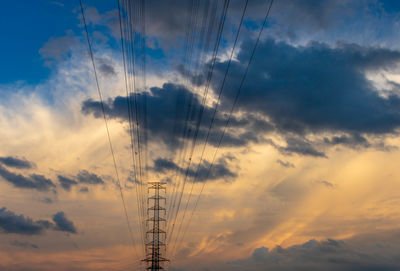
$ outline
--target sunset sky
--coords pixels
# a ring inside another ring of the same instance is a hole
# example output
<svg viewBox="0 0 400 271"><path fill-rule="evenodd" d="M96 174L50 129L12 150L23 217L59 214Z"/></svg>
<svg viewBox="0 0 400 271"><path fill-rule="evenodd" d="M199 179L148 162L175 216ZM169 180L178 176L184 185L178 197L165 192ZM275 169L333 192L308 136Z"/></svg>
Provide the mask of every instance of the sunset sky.
<svg viewBox="0 0 400 271"><path fill-rule="evenodd" d="M231 0L228 5L219 48L215 60L212 55L224 1L190 0L145 0L145 72L139 68L135 78L140 93L135 101L142 107L147 106L146 127L140 123L142 136L147 134L146 178L139 181L132 164L130 127L127 106L136 96L127 97L117 0L83 0L83 6L120 183L116 175L87 42L79 1L16 0L2 2L0 13L0 258L0 271L144 270L139 224L137 187L146 192L146 181L166 181L168 206L178 181L189 175L178 217L177 231L186 228L187 232L168 245L168 269L177 271L308 270L358 270L400 270L400 170L400 2L387 0L274 0L258 44L256 43L271 0L249 0L231 62L230 57L246 0ZM210 50L187 46L188 34L197 39L208 30L210 34ZM202 113L192 159L179 157L189 152L198 117ZM120 187L126 204L128 219L134 239L132 246L120 192ZM202 25L205 14L209 20L214 9L216 19L208 28ZM186 124L193 136L186 139L179 131ZM256 44L256 49L247 73L246 68ZM211 130L210 125L216 103L217 111ZM234 112L224 133L231 108ZM183 210L188 198L187 213ZM200 193L198 206L194 203ZM197 19L194 27L189 23Z"/></svg>

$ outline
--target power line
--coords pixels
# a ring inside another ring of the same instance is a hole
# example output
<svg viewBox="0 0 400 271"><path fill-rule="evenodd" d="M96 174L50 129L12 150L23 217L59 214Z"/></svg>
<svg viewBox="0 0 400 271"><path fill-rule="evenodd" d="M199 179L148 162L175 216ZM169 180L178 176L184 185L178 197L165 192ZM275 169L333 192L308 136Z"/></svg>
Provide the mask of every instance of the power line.
<svg viewBox="0 0 400 271"><path fill-rule="evenodd" d="M179 210L186 183L188 171L190 167L194 149L197 137L199 125L197 124L195 132L192 141L192 145L191 149L189 153L186 171L182 180L182 188L179 196L175 195L179 197L178 204L176 211L174 209L175 216L174 221L172 225L172 228L169 238L172 238L172 236ZM228 8L229 1L224 1L224 5L219 24L216 40L214 47L212 56L212 60L215 60L218 51L220 39L222 34L223 25L225 21L227 8ZM204 106L206 95L207 97L208 88L206 87L203 93L203 98L201 104L200 110L199 111L197 123L198 123L201 118L202 112L204 110ZM215 24L209 24L209 28L207 32L206 47L208 51L209 41L210 43L211 27ZM192 107L192 118L194 118L195 109L196 108ZM209 70L209 76L212 70L214 66L210 65ZM187 143L185 146L185 151L184 157L186 157L186 148L189 147ZM189 133L193 129L189 128ZM207 80L211 79L208 76ZM214 19L212 16L212 22ZM174 205L175 207L175 200Z"/></svg>
<svg viewBox="0 0 400 271"><path fill-rule="evenodd" d="M195 36L189 35L192 25L195 30L197 29L197 21L199 6L198 8L199 1L192 3L190 7L191 13L195 13L189 17L189 26L186 33L187 35L187 41L185 53L185 63L183 72L185 75L187 89L189 86L189 75L192 64L196 70L202 57L204 52L200 48L206 39L203 50L208 51L208 47L211 33L210 31L204 32L209 6L207 0L203 13L202 27L200 31L193 31L196 32L200 32L199 39L199 49L197 55L195 53L193 64L191 60L193 55L193 49L195 41ZM178 145L179 152L178 159L178 167L180 168L184 164L188 145L188 141L192 129L188 126L196 109L192 103L195 101L194 95L190 94L188 106L182 132L182 140L183 147ZM179 189L183 180L181 180L177 185L174 182L174 189L168 210L168 223L175 207ZM210 30L211 21L213 21L215 17L215 10L217 2L214 2L214 8L210 18L211 20L207 28ZM178 168L176 168L174 178L175 181L181 173ZM188 53L190 57L187 57Z"/></svg>
<svg viewBox="0 0 400 271"><path fill-rule="evenodd" d="M188 140L190 136L192 129L188 125L188 121L193 119L195 112L196 107L192 104L195 100L194 95L191 93L185 120L183 130L182 140L184 144L182 148L180 148L181 157L180 160L182 160L178 164L179 168L183 167L186 158L186 154L188 146ZM168 220L170 221L171 215L173 218L173 213L175 213L176 200L178 199L178 193L181 183L184 189L183 182L185 181L182 179L174 189L177 188L176 193L173 194L173 199L171 200L172 206L169 210L169 216ZM189 39L190 46L190 50L188 50L190 53L190 59L192 54L193 48L194 38ZM190 68L185 68L185 76L188 86L189 84L189 76ZM211 39L207 38L206 43L206 50L208 50L208 45L210 40ZM181 173L177 167L175 176L179 176ZM196 22L197 16L197 11L194 16L193 14L190 18L193 18ZM190 63L184 66L191 67ZM207 32L207 35L211 35L211 32ZM168 235L168 239L172 236ZM192 3L192 10L194 5ZM169 226L172 223L170 222ZM167 229L170 230L170 227ZM192 25L192 20L191 23Z"/></svg>
<svg viewBox="0 0 400 271"><path fill-rule="evenodd" d="M215 161L216 156L221 145L221 143L228 127L231 119L232 114L237 103L249 69L251 63L254 57L256 49L260 40L263 31L267 20L269 16L272 5L274 0L270 0L264 20L259 32L257 39L255 43L250 57L246 68L242 78L237 92L235 97L226 122L224 128L213 156L212 161L207 171L206 177L204 181L199 194L196 200L192 213L190 217L186 228L183 234L185 234L189 226L197 207L208 178L213 165Z"/></svg>
<svg viewBox="0 0 400 271"><path fill-rule="evenodd" d="M194 68L194 71L197 71L201 63L204 63L204 59L209 49L210 44L216 18L217 7L218 5L218 1L213 1L210 9L208 0L204 9L203 19L203 23L200 36L199 45L200 46L198 56L197 63ZM186 150L188 146L188 142L189 136L190 136L191 128L189 128L187 133L184 133L183 139L185 143L187 142L184 146L183 157L180 157L180 161L182 162L177 165L183 165L183 160L186 156ZM193 101L195 101L193 94L191 94L190 97L189 107L187 112L187 116L185 122L185 127L184 131L188 130L187 129L186 124L190 116L195 112L195 106L190 106ZM194 85L200 85L201 81L200 75L196 77L194 82L193 80ZM189 81L189 69L186 69L186 80ZM206 15L208 18L208 23L206 30L205 21ZM175 184L174 189L174 196L178 196L175 192L177 187ZM182 173L176 170L175 175L176 176ZM175 206L175 200L170 202L174 202L174 208ZM181 153L183 148L182 147L180 151ZM173 212L168 212L170 215ZM208 12L210 14L208 17ZM178 187L179 187L179 182Z"/></svg>
<svg viewBox="0 0 400 271"><path fill-rule="evenodd" d="M193 72L197 71L201 63L204 63L203 59L209 47L213 28L215 19L217 5L217 1L214 1L211 10L207 30L205 25L208 17L209 7L209 1L206 2L203 12L203 19L200 34L199 43L199 47L197 55L195 58ZM184 142L186 143L184 149L184 154L180 164L178 164L180 167L181 163L183 168L184 159L186 158L186 154L188 145L188 140L190 136L192 129L190 126L186 134L188 136L184 136ZM189 106L187 115L186 124L190 115L191 117L191 121L193 120L196 109L195 105ZM190 68L185 69L186 73L185 79L190 82ZM198 76L192 82L195 86L200 85L200 77ZM190 97L190 104L196 100L193 94ZM177 168L176 173L179 173Z"/></svg>
<svg viewBox="0 0 400 271"><path fill-rule="evenodd" d="M208 141L210 133L216 114L220 100L222 92L224 88L227 76L232 60L233 56L237 43L240 33L244 18L247 8L248 4L248 0L246 0L243 9L241 17L238 28L233 45L231 51L227 67L226 68L221 86L219 92L218 98L216 103L214 109L211 121L208 130L202 150L199 163L198 163L194 178L193 179L191 189L183 212L182 221L179 227L178 232L180 232L187 210L192 194L193 190L203 159L203 158ZM176 239L174 246L176 246L178 241L178 235Z"/></svg>
<svg viewBox="0 0 400 271"><path fill-rule="evenodd" d="M136 57L135 53L136 43L136 39L138 35L135 26L135 18L139 17L132 13L138 9L132 3L134 1L125 1L125 6L127 13L126 27L128 35L128 44L127 53L129 61L128 62L130 80L130 97L133 97L133 101L135 113L136 135L136 140L135 144L138 150L134 152L137 156L136 163L137 163L136 170L135 174L139 189L138 188L140 211L140 217L142 232L143 248L145 243L144 241L145 237L144 235L146 211L145 210L145 201L144 197L145 191L143 176L142 171L141 155L140 124L140 120L138 104L137 99L138 94L137 91L137 85L136 78L137 72L135 66L135 61ZM139 178L137 178L137 173L138 171Z"/></svg>
<svg viewBox="0 0 400 271"><path fill-rule="evenodd" d="M130 96L128 92L127 68L125 57L125 47L123 30L122 25L122 21L120 1L117 0L118 4L118 10L120 30L121 40L121 45L123 62L124 70L124 75L126 95L128 111L129 131L131 142L132 165L134 170L135 178L134 182L138 212L139 234L141 236L143 249L144 251L144 240L143 238L144 234L144 230L142 226L142 222L140 218L140 201L139 197L137 180L136 173L136 167L135 158L134 143L132 122Z"/></svg>
<svg viewBox="0 0 400 271"><path fill-rule="evenodd" d="M227 11L229 6L230 0L224 0L224 6L222 16L219 24L218 31L217 39L214 48L211 63L209 67L207 80L206 87L205 87L202 101L197 121L196 128L192 142L189 158L188 164L186 168L185 175L181 192L179 197L178 204L175 216L174 221L170 235L172 236L175 226L176 221L178 214L184 191L188 175L192 160L192 158L196 143L202 117L204 110L205 104L207 97L208 91L214 68L216 59L220 45L222 34L226 18Z"/></svg>
<svg viewBox="0 0 400 271"><path fill-rule="evenodd" d="M192 31L196 28L197 12L195 2L194 0L190 2L189 8L190 12L188 12L187 17L188 22L186 30L186 38L184 60L183 58L184 67L188 66L189 67L191 63L193 45L194 41L193 34L196 31ZM184 123L182 127L182 140L178 142L178 150L179 150L177 155L178 159L178 165L183 164L186 153L186 140L189 136L188 123L190 116L191 110L193 110L192 105L193 99L193 95L190 95L185 118ZM173 190L169 204L167 214L167 232L170 225L170 221L171 215L176 203L176 198L181 182L179 182L179 172L176 168L173 182L174 186ZM176 111L174 122L174 129L177 125L178 121L178 111L179 95L178 93ZM183 103L185 108L185 95L183 95ZM188 86L188 78L186 75L186 86ZM174 130L173 131L173 136L177 136L174 134ZM177 178L179 183L176 184ZM183 94L185 94L183 90Z"/></svg>
<svg viewBox="0 0 400 271"><path fill-rule="evenodd" d="M123 206L125 216L127 224L132 245L136 254L137 254L135 243L133 236L132 230L130 224L124 197L117 167L116 162L115 156L110 134L107 120L105 112L104 105L100 88L95 64L92 47L90 41L86 20L84 12L82 0L79 0L82 17L88 45L89 53L91 60L95 77L95 81L101 105L101 108L105 124L109 145L111 154L112 154L113 163L117 180L118 188L119 186L120 195Z"/></svg>

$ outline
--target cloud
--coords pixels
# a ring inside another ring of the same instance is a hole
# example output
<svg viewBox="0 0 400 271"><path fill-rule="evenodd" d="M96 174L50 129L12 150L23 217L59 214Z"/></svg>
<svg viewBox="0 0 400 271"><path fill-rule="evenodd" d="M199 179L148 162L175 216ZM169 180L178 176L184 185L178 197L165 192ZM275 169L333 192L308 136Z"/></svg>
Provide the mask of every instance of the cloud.
<svg viewBox="0 0 400 271"><path fill-rule="evenodd" d="M140 184L142 183L138 180L133 171L132 170L129 174L129 175L127 179L128 182L135 184Z"/></svg>
<svg viewBox="0 0 400 271"><path fill-rule="evenodd" d="M98 68L101 73L102 74L108 77L116 75L116 72L114 68L111 64L107 63L101 63L99 67L100 68Z"/></svg>
<svg viewBox="0 0 400 271"><path fill-rule="evenodd" d="M367 44L395 44L398 40L398 36L395 34L396 28L393 23L399 10L397 5L393 5L391 1L383 0L377 1L373 0L359 1L353 1L349 0L339 1L322 0L317 2L310 0L284 0L275 2L271 12L271 20L274 26L268 32L279 39L289 39L293 42L303 42L312 39L325 40L329 42L334 42L338 40L344 40Z"/></svg>
<svg viewBox="0 0 400 271"><path fill-rule="evenodd" d="M151 5L146 6L147 12L147 16L153 20L146 27L146 35L156 38L160 44L175 44L180 38L185 37L192 20L198 17L207 20L207 24L203 25L203 21L198 20L196 24L192 23L193 32L198 33L202 31L207 31L206 27L210 21L212 26L218 22L218 16L222 13L223 2L219 1L211 2L203 2L196 5L196 9L189 3L184 2L177 0L167 2L160 0L153 0ZM341 11L350 9L352 7L346 2L337 4L330 1L320 1L316 3L311 0L300 1L282 0L284 1L275 2L271 14L273 20L278 22L279 26L284 25L287 32L293 32L295 27L299 28L316 30L325 28L335 24L340 16L336 15ZM246 20L253 22L254 28L260 26L260 20L265 16L266 6L268 3L264 0L255 0L248 3ZM229 29L237 26L239 19L244 7L244 3L240 1L231 1L229 7L225 24L225 29ZM216 35L216 29L213 29L212 38ZM227 33L222 33L229 37Z"/></svg>
<svg viewBox="0 0 400 271"><path fill-rule="evenodd" d="M293 154L296 154L306 156L322 157L324 158L328 157L323 152L319 151L313 146L314 142L311 141L304 137L300 136L292 137L290 136L285 138L286 142L286 146L281 146L277 144L271 139L266 139L265 141L278 150L281 154L289 156Z"/></svg>
<svg viewBox="0 0 400 271"><path fill-rule="evenodd" d="M39 51L40 55L45 61L45 65L49 66L53 64L54 61L60 61L65 59L71 55L73 49L78 45L79 45L79 41L77 37L75 37L73 32L70 29L65 36L59 37L53 37L48 40Z"/></svg>
<svg viewBox="0 0 400 271"><path fill-rule="evenodd" d="M375 134L394 133L400 124L399 97L390 95L386 98L380 96L378 92L367 78L365 72L393 68L400 60L400 52L387 49L371 47L364 47L353 44L339 43L333 48L323 43L314 42L307 45L296 47L283 42L279 42L269 39L260 43L250 70L238 104L238 108L247 112L257 112L268 116L281 133L291 132L296 134L315 133L326 131L358 134L362 133ZM238 84L248 59L253 42L245 41L242 46L237 61L232 63L230 81L223 94L224 102L230 104L235 96ZM219 75L226 66L227 62L219 62L216 67Z"/></svg>
<svg viewBox="0 0 400 271"><path fill-rule="evenodd" d="M316 181L315 183L325 186L328 188L335 188L335 184L332 183L325 180L319 180L321 181Z"/></svg>
<svg viewBox="0 0 400 271"><path fill-rule="evenodd" d="M272 250L262 247L255 249L251 257L247 259L234 261L229 263L226 268L216 269L219 270L273 270L279 271L300 270L330 271L337 270L351 271L372 270L392 271L398 270L400 266L397 260L398 252L391 251L386 247L368 247L368 250L357 247L345 241L339 241L331 239L322 241L311 240L300 245L296 245L285 248L278 246Z"/></svg>
<svg viewBox="0 0 400 271"><path fill-rule="evenodd" d="M212 26L217 24L223 7L223 2L219 1L201 2L194 6L189 2L178 0L174 0L167 2L160 0L152 0L151 5L146 5L146 10L148 18L153 18L146 25L146 36L160 41L157 43L167 46L175 45L179 42L186 41L181 38L186 36L188 30L197 33L210 31L207 27L209 22ZM228 24L232 21L238 21L239 14L243 8L243 3L239 1L231 1L225 23ZM265 9L265 1L258 1L249 2L248 7L248 11L253 15L257 15L257 18L261 18ZM216 28L212 28L211 41L217 33ZM136 31L141 31L141 29L136 29ZM190 30L187 26L191 26Z"/></svg>
<svg viewBox="0 0 400 271"><path fill-rule="evenodd" d="M45 197L45 198L38 200L43 203L50 204L54 202L54 200L48 197Z"/></svg>
<svg viewBox="0 0 400 271"><path fill-rule="evenodd" d="M159 158L154 161L154 170L157 172L163 172L173 170L182 170L179 166L172 161L167 159L161 158Z"/></svg>
<svg viewBox="0 0 400 271"><path fill-rule="evenodd" d="M322 146L328 148L339 144L351 148L374 148L382 150L389 150L383 142L372 144L371 137L384 138L379 136L396 133L400 124L400 98L391 92L387 97L381 96L378 90L367 76L367 72L393 69L400 61L400 52L382 47L363 46L352 43L339 42L334 45L321 42L312 42L299 46L271 39L266 39L260 43L242 92L235 115L230 125L235 129L229 130L222 142L223 147L245 146L251 143L263 143L266 135L275 132L284 138L287 146L276 146L279 151L286 155L296 154L317 157L327 157L324 150L318 148ZM160 88L156 87L151 88L147 96L148 108L156 109L148 112L148 121L147 132L152 134L151 140L164 143L171 148L176 148L185 138L182 132L186 118L185 110L189 100L193 98L191 106L193 110L188 128L191 133L195 130L196 112L201 103L201 98L193 94L191 90L177 84L167 83ZM236 60L232 62L227 82L222 95L222 102L208 144L216 146L226 115L233 101L253 45L255 40L247 39L242 44ZM333 14L332 10L343 8L353 10L353 5L348 3L338 4L322 1L305 19L320 30L335 21L329 18ZM106 114L111 118L127 121L127 101L125 97L118 96L107 101L105 105ZM82 105L82 113L101 118L100 102L92 100L85 100ZM214 92L218 89L228 61L217 60L212 81ZM200 123L199 138L204 138L212 112L212 105L208 104L205 109L202 123ZM303 6L299 0L288 4L294 13L305 15L314 6L309 1ZM204 77L203 73L195 75L188 73L189 79ZM261 0L250 7L253 11L262 4ZM139 108L143 108L143 97L138 97ZM316 135L324 137L314 141L308 138ZM329 14L328 17L320 17L321 14ZM233 10L239 9L237 5L233 5ZM187 74L181 70L181 75ZM133 102L132 95L129 99Z"/></svg>
<svg viewBox="0 0 400 271"><path fill-rule="evenodd" d="M79 192L84 193L88 193L89 192L89 188L87 187L84 187L80 188Z"/></svg>
<svg viewBox="0 0 400 271"><path fill-rule="evenodd" d="M197 164L192 164L192 167L187 170L186 168L178 166L176 163L170 160L162 158L159 158L154 161L153 171L160 173L165 173L169 171L176 171L185 176L187 171L187 177L195 177L197 171L197 177L196 181L201 181L215 180L220 179L229 180L237 177L237 174L231 171L228 167L227 162L225 158L221 158L215 163L213 165L208 176L207 180L206 179L210 166L210 162L204 161L200 166ZM193 178L192 180L190 178L188 179L194 182Z"/></svg>
<svg viewBox="0 0 400 271"><path fill-rule="evenodd" d="M34 174L29 175L29 177L23 176L24 175L14 173L8 170L0 165L0 177L3 177L2 178L16 187L29 189L33 189L41 191L48 191L52 188L56 188L53 182L42 175Z"/></svg>
<svg viewBox="0 0 400 271"><path fill-rule="evenodd" d="M327 157L324 153L313 146L314 142L307 139L309 135L336 134L341 133L343 136L325 140L325 144L331 145L340 144L350 146L371 146L365 136L378 136L396 133L400 125L400 98L392 93L383 98L367 76L367 72L393 69L400 61L400 52L384 48L363 46L342 42L332 46L318 42L312 42L304 46L296 46L283 42L267 39L259 44L256 55L251 65L236 108L244 116L251 114L264 117L277 133L285 138L288 146L278 148L282 153L287 154L295 153L318 157ZM228 111L234 100L252 48L254 41L248 40L242 44L236 60L231 63L229 79L222 93L221 111ZM223 60L216 63L213 82L214 86L214 91L218 89L228 62Z"/></svg>
<svg viewBox="0 0 400 271"><path fill-rule="evenodd" d="M349 135L334 136L330 139L325 137L324 140L325 143L333 145L345 145L354 148L360 147L364 147L367 148L371 146L371 143L364 137L358 134L353 134L355 135L347 136Z"/></svg>
<svg viewBox="0 0 400 271"><path fill-rule="evenodd" d="M88 171L84 170L83 170L79 172L76 177L79 182L85 184L104 184L104 181L97 175L93 173L89 173Z"/></svg>
<svg viewBox="0 0 400 271"><path fill-rule="evenodd" d="M120 38L120 27L118 17L118 13L117 9L109 10L103 13L99 13L99 11L94 7L89 6L85 10L85 16L89 27L90 27L94 28L99 26L103 26L107 27L102 29L102 32L106 32L103 30L108 30L109 34L115 38L118 39ZM81 16L79 13L79 18L81 21ZM99 32L94 32L97 33Z"/></svg>
<svg viewBox="0 0 400 271"><path fill-rule="evenodd" d="M290 161L283 161L279 159L277 159L276 162L282 166L288 168L294 168L295 166L294 164L289 162Z"/></svg>
<svg viewBox="0 0 400 271"><path fill-rule="evenodd" d="M16 240L13 241L9 243L13 246L24 248L31 248L38 249L39 247L35 244L27 242L20 241Z"/></svg>
<svg viewBox="0 0 400 271"><path fill-rule="evenodd" d="M305 196L308 192L308 188L301 183L297 178L293 177L289 177L284 179L275 185L268 189L269 193L273 196L278 198L283 201L288 202L293 202L297 201Z"/></svg>
<svg viewBox="0 0 400 271"><path fill-rule="evenodd" d="M77 231L72 221L68 220L63 212L59 212L54 215L53 218L54 223L50 221L46 220L34 220L30 218L23 215L18 215L13 212L8 210L4 207L0 209L0 230L4 233L10 233L25 235L35 235L42 234L46 230L50 229L60 231L71 233L76 233Z"/></svg>
<svg viewBox="0 0 400 271"><path fill-rule="evenodd" d="M100 14L96 8L94 7L87 7L85 10L85 16L88 23L89 24L97 25L103 23L101 19L102 19Z"/></svg>
<svg viewBox="0 0 400 271"><path fill-rule="evenodd" d="M72 186L77 185L78 183L78 182L70 178L60 175L58 175L58 180L61 185L65 190L70 191Z"/></svg>
<svg viewBox="0 0 400 271"><path fill-rule="evenodd" d="M142 129L147 128L147 132L152 135L148 139L163 143L170 148L176 148L183 141L187 138L192 139L196 126L201 105L200 97L192 93L190 90L183 86L171 83L164 83L162 88L156 87L152 87L146 98L147 108L152 108L147 113L147 122L145 126L142 115L139 115L139 124ZM270 132L274 129L265 119L249 114L243 117L233 117L229 125L235 128L234 132L227 131L221 146L244 146L252 142L259 142L264 134ZM105 113L110 118L128 121L128 101L126 97L118 96L104 104ZM216 116L208 141L210 145L216 146L226 121L226 116L222 113ZM81 112L86 115L92 115L96 118L102 118L102 111L100 102L89 99L82 103ZM206 136L213 113L213 107L205 106L202 116L202 120L199 126L198 138L203 138ZM139 108L144 108L144 95L138 95L136 102ZM129 98L130 104L135 104L134 95Z"/></svg>
<svg viewBox="0 0 400 271"><path fill-rule="evenodd" d="M298 138L290 137L286 139L287 146L283 147L277 147L277 148L281 153L286 155L290 155L294 153L306 156L322 157L326 158L326 155L322 152L319 151L315 149L311 142L305 139L301 138Z"/></svg>
<svg viewBox="0 0 400 271"><path fill-rule="evenodd" d="M77 231L75 227L73 222L66 217L64 212L58 212L54 215L53 216L53 220L55 223L55 230L71 233L77 233Z"/></svg>
<svg viewBox="0 0 400 271"><path fill-rule="evenodd" d="M0 228L2 232L7 233L13 233L25 235L30 235L41 234L44 230L49 228L52 225L47 221L43 220L39 220L35 221L30 218L23 215L17 215L13 212L8 210L4 207L0 209Z"/></svg>
<svg viewBox="0 0 400 271"><path fill-rule="evenodd" d="M368 5L365 1L362 6L354 1L336 1L322 0L317 2L310 0L283 0L283 1L275 1L272 9L270 20L274 22L274 28L270 31L278 38L286 38L292 41L298 40L310 36L310 34L320 33L324 31L331 31L328 33L331 33L345 22L350 23L354 23L354 18L351 22L347 22L348 16L349 14L353 14L358 11L363 10L363 6Z"/></svg>
<svg viewBox="0 0 400 271"><path fill-rule="evenodd" d="M26 158L21 158L9 156L4 156L6 157L0 157L0 163L1 163L6 166L21 169L30 169L34 167L35 165L31 162L25 159Z"/></svg>
<svg viewBox="0 0 400 271"><path fill-rule="evenodd" d="M58 180L61 185L66 191L70 191L72 187L78 185L78 184L93 185L104 184L104 180L100 177L94 173L91 173L86 170L82 170L75 176L71 177L67 177L62 175L58 175ZM79 192L89 192L89 189L86 187L82 187Z"/></svg>
<svg viewBox="0 0 400 271"><path fill-rule="evenodd" d="M152 1L151 5L146 6L149 18L152 18L151 22L146 27L146 33L148 36L155 37L170 41L177 39L177 38L185 35L186 24L182 23L182 20L187 20L190 12L190 4L178 1L174 1L167 3L164 1L156 0Z"/></svg>

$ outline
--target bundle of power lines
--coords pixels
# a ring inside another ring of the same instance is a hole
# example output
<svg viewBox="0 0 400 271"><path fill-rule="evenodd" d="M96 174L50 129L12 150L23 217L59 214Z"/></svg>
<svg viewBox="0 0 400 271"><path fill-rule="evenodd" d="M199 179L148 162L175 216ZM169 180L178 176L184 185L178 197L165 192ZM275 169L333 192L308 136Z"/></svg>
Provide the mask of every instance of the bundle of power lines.
<svg viewBox="0 0 400 271"><path fill-rule="evenodd" d="M177 145L170 158L177 166L174 173L170 176L167 199L167 209L166 240L168 257L172 260L182 246L203 192L215 162L224 137L228 128L255 53L274 0L265 0L265 14L235 94L232 105L226 113L221 132L214 147L209 146L210 137L217 116L222 94L229 77L229 71L249 4L249 0L243 0L240 18L231 47L228 51L228 60L220 83L212 83L215 65L221 50L221 43L229 12L230 0L219 1L203 0L177 1L187 7L185 22L184 43L182 61L183 86L190 91L189 95L182 90L176 99L175 114L174 124L171 130L171 138ZM86 22L83 4L80 0L81 10L91 59L103 115L116 177L131 241L138 259L144 259L146 252L145 245L148 241L146 234L148 168L148 151L147 114L158 108L147 108L147 95L151 95L147 89L146 76L146 20L151 24L152 18L146 18L147 9L158 7L148 6L153 2L142 0L117 0L121 40L121 48L124 70L124 80L130 136L130 150L132 158L132 168L136 201L138 226L131 227L117 166L103 102L102 93L98 81L96 67ZM210 90L217 96L213 104L211 119L204 120L204 111L211 99ZM212 148L211 161L204 164L207 147ZM200 132L203 121L209 121L205 133ZM140 240L141 252L137 251L138 244L135 240ZM206 172L200 172L203 165L206 165ZM200 74L204 77L198 76L193 78L192 74ZM196 147L200 148L199 152L195 153ZM194 158L198 159L197 164L193 162ZM200 104L195 103L198 96ZM196 184L198 193L194 194ZM133 235L139 235L139 238L135 239ZM211 89L212 85L220 87Z"/></svg>

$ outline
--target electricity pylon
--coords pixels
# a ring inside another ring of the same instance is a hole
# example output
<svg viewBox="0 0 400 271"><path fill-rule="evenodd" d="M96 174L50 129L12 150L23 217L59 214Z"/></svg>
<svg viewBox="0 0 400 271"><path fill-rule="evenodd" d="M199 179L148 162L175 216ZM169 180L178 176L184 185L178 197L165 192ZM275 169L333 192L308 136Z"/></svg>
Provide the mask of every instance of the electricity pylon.
<svg viewBox="0 0 400 271"><path fill-rule="evenodd" d="M165 182L149 182L148 191L154 190L154 194L148 198L148 204L149 206L147 211L148 217L147 221L148 229L146 233L146 240L151 240L146 243L146 259L143 260L148 264L147 270L160 270L164 269L161 265L168 260L163 257L166 251L165 243L166 237L166 233L163 229L165 226L166 218L165 220L166 211L165 207L166 199L165 197L160 195L160 191L164 190L164 196L166 191Z"/></svg>

